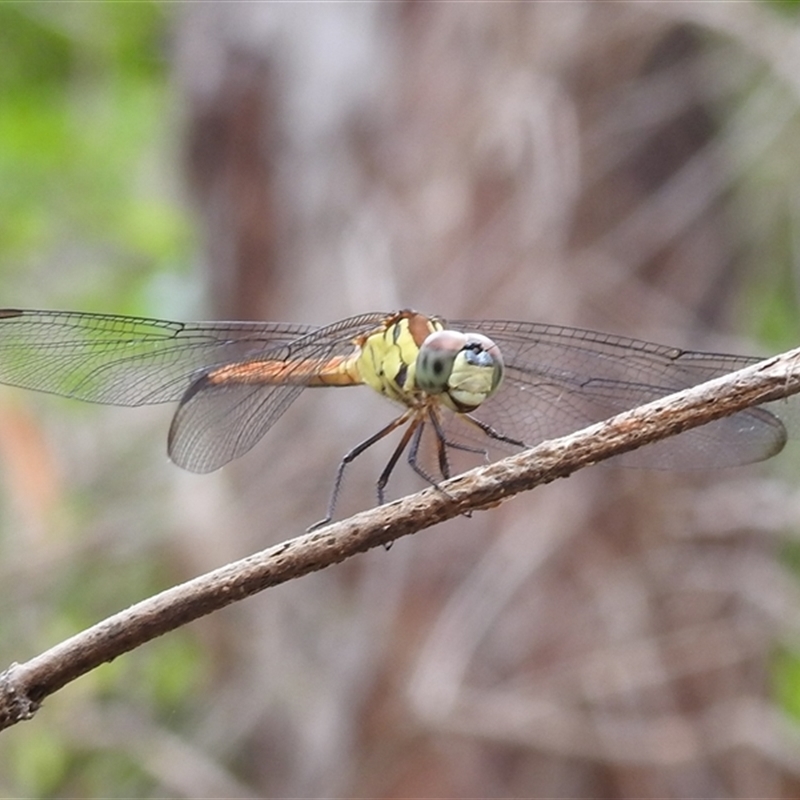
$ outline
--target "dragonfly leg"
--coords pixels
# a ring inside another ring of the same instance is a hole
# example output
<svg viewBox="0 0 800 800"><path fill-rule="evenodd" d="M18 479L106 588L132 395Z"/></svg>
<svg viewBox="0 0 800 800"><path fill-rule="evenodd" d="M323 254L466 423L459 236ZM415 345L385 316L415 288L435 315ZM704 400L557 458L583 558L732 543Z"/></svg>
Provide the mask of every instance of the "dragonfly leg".
<svg viewBox="0 0 800 800"><path fill-rule="evenodd" d="M436 436L437 456L440 475L445 480L450 478L452 474L449 459L447 453L448 448L481 455L485 458L489 456L485 448L465 444L448 438L442 425L440 416L435 409L430 409L428 416ZM424 480L439 489L439 481L429 474L419 463L417 458L423 429L421 425L417 431L409 451L408 462L412 469Z"/></svg>
<svg viewBox="0 0 800 800"><path fill-rule="evenodd" d="M440 417L432 410L430 416L433 427L436 431L440 448L444 448L448 447L465 452L476 454L488 458L489 454L487 450L479 446L474 446L448 439L442 426ZM470 420L474 422L469 415L460 415L465 416ZM448 474L444 477L450 477ZM443 475L446 473L442 470Z"/></svg>
<svg viewBox="0 0 800 800"><path fill-rule="evenodd" d="M379 431L357 445L345 454L338 466L325 518L315 523L306 530L310 532L326 525L332 521L346 469L355 459L370 447L388 435L393 431L408 421L410 414L406 412L395 419ZM393 456L395 463L397 458ZM379 489L379 500L381 495ZM388 473L385 479L388 480Z"/></svg>
<svg viewBox="0 0 800 800"><path fill-rule="evenodd" d="M385 501L385 488L388 482L390 476L395 467L400 456L405 450L413 436L414 442L414 446L418 446L418 441L424 426L424 422L415 418L404 433L399 443L381 474L377 482L377 490L378 504L383 505Z"/></svg>
<svg viewBox="0 0 800 800"><path fill-rule="evenodd" d="M415 442L419 439L424 423L418 418L414 418L411 422L408 428L404 433L398 445L395 449L389 461L379 477L377 484L377 491L378 505L383 505L385 498L385 488L392 472L398 461L400 456L406 448L410 439L413 437ZM384 549L388 551L391 547L393 543L390 541L383 544Z"/></svg>
<svg viewBox="0 0 800 800"><path fill-rule="evenodd" d="M438 489L439 487L439 482L422 468L418 462L417 458L422 436L424 429L424 421L417 427L408 455L407 460L409 465L414 471L418 475L425 481ZM450 475L449 463L443 447L443 442L439 435L439 431L438 427L434 422L434 428L437 434L437 452L439 463L439 467L443 478L448 479Z"/></svg>
<svg viewBox="0 0 800 800"><path fill-rule="evenodd" d="M448 439L441 424L441 420L435 409L430 409L429 417L437 439L437 453L440 472L443 479L449 479L451 475L450 463L447 454L448 447L467 452L478 454L487 457L488 453L484 448L476 447ZM451 496L441 488L438 482L424 471L416 460L422 436L418 435L413 442L409 454L408 462L417 474L447 496ZM470 517L471 512L465 512L463 516Z"/></svg>
<svg viewBox="0 0 800 800"><path fill-rule="evenodd" d="M467 413L462 415L462 417L472 423L487 435L494 440L513 445L522 448L527 448L529 445L522 441L505 435L496 430L491 426L487 424Z"/></svg>
<svg viewBox="0 0 800 800"><path fill-rule="evenodd" d="M437 415L434 411L430 411L430 419L436 435L437 447L437 454L440 473L445 480L451 477L451 471L447 451L448 442L447 441Z"/></svg>
<svg viewBox="0 0 800 800"><path fill-rule="evenodd" d="M451 472L449 460L447 454L447 447L450 443L446 437L438 415L435 409L429 409L429 417L436 436L437 455L440 475L446 480L451 477ZM409 463L416 472L431 483L438 488L438 483L425 473L419 466L417 462L417 455L421 437L417 437L409 454Z"/></svg>

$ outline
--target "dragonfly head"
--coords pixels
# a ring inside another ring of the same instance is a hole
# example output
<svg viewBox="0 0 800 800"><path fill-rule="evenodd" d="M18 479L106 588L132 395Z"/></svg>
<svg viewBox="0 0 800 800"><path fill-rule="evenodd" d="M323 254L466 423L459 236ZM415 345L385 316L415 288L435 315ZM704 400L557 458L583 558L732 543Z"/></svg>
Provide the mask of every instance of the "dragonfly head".
<svg viewBox="0 0 800 800"><path fill-rule="evenodd" d="M465 333L449 330L442 330L431 333L425 340L419 349L416 361L415 380L418 388L430 394L441 395L446 405L458 412L468 412L474 410L497 391L502 380L504 367L499 347L489 338L477 333Z"/></svg>

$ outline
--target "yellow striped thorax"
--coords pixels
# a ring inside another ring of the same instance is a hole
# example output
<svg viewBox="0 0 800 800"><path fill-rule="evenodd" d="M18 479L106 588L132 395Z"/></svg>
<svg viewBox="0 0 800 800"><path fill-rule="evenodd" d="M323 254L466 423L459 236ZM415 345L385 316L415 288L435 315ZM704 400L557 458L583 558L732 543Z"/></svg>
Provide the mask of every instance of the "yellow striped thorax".
<svg viewBox="0 0 800 800"><path fill-rule="evenodd" d="M358 343L361 351L357 360L358 368L362 381L380 393L400 403L413 405L417 390L415 377L418 353L425 340L433 332L443 330L443 323L435 317L430 318L412 311L402 311L386 319L382 329L367 335Z"/></svg>
<svg viewBox="0 0 800 800"><path fill-rule="evenodd" d="M356 358L357 368L363 382L387 397L409 406L424 404L426 397L434 397L453 411L464 413L474 410L497 391L502 380L504 367L500 351L496 344L481 334L447 330L441 319L427 317L412 311L403 311L388 318L381 329L365 336L357 342L360 352Z"/></svg>

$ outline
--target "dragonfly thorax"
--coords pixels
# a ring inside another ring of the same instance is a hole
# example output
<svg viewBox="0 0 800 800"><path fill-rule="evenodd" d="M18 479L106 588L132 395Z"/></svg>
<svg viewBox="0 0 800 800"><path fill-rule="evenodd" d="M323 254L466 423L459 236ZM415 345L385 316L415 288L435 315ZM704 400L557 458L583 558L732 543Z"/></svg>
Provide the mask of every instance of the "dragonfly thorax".
<svg viewBox="0 0 800 800"><path fill-rule="evenodd" d="M470 412L477 408L497 391L502 381L504 366L499 347L489 338L481 334L446 329L441 319L404 310L388 320L386 325L357 341L355 364L361 381L387 397L413 408L427 407L432 399L459 413Z"/></svg>
<svg viewBox="0 0 800 800"><path fill-rule="evenodd" d="M420 346L416 361L415 383L418 388L429 394L441 396L441 400L455 412L468 412L477 408L497 391L502 381L504 366L499 347L488 337L475 333L466 333L450 330L440 330L430 334Z"/></svg>

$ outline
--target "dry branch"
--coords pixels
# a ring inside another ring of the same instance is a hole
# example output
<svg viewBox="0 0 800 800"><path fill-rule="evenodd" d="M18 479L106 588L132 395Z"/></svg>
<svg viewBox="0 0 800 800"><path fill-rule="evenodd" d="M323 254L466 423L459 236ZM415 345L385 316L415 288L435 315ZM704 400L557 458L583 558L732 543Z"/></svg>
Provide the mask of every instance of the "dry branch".
<svg viewBox="0 0 800 800"><path fill-rule="evenodd" d="M269 587L340 562L349 557L471 511L494 506L517 493L571 474L583 467L751 407L800 392L800 348L661 399L487 466L477 468L429 489L297 537L165 591L116 614L22 664L13 664L0 675L0 730L33 716L45 698L89 670L180 626Z"/></svg>

